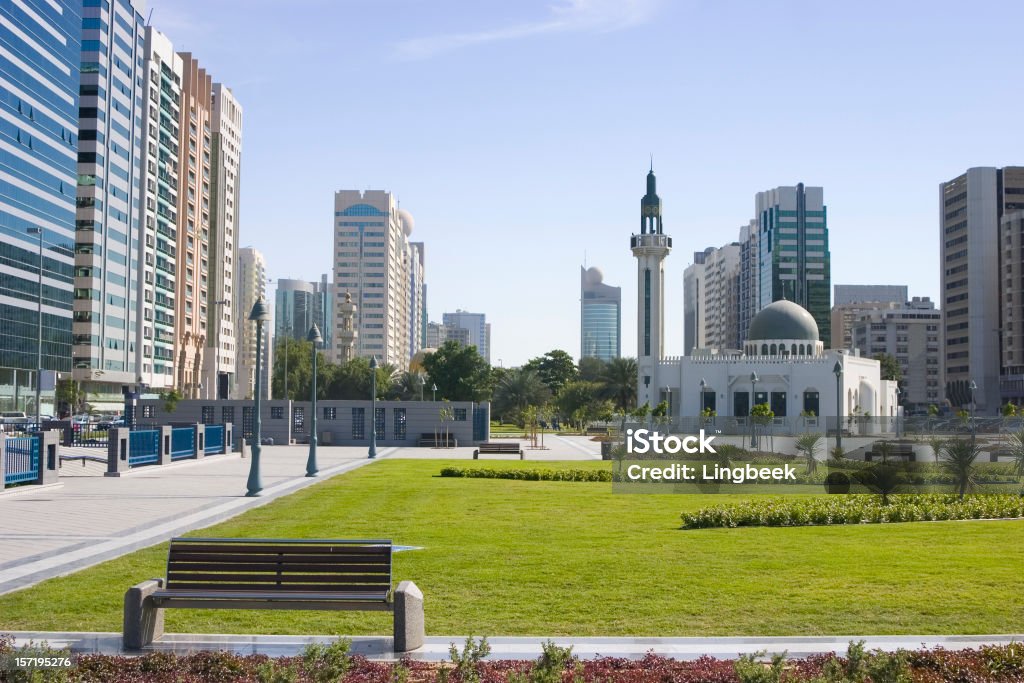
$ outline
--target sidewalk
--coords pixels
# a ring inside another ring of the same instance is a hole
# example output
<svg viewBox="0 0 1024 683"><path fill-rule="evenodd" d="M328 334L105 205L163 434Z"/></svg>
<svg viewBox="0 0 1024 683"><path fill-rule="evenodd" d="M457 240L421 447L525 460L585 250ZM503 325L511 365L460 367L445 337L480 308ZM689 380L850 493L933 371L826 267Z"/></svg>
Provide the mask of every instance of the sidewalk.
<svg viewBox="0 0 1024 683"><path fill-rule="evenodd" d="M193 529L208 526L330 477L374 461L367 460L365 448L318 448L319 477L304 477L308 446L264 446L260 460L263 491L259 497L245 498L247 479L251 461L233 453L159 467L141 468L118 478L81 475L83 469L98 474L93 463L84 469L78 462L62 466L79 476L62 477L60 487L28 492L13 491L0 497L0 594L28 586L45 579L69 573L160 542ZM378 457L386 457L397 449L381 448Z"/></svg>
<svg viewBox="0 0 1024 683"><path fill-rule="evenodd" d="M27 587L46 579L70 573L160 542L192 530L206 527L333 476L373 462L367 458L367 447L321 446L318 450L319 477L304 477L308 446L263 446L261 460L262 496L245 498L250 461L234 454L212 456L197 461L189 460L165 466L138 468L121 477L103 477L104 464L71 462L62 465L59 485L34 489L11 489L0 496L0 594ZM544 450L529 449L523 441L526 460L578 460L599 459L599 445L583 437L547 436ZM403 447L380 447L377 458L472 459L473 448L438 449ZM479 460L507 459L511 457L488 455Z"/></svg>

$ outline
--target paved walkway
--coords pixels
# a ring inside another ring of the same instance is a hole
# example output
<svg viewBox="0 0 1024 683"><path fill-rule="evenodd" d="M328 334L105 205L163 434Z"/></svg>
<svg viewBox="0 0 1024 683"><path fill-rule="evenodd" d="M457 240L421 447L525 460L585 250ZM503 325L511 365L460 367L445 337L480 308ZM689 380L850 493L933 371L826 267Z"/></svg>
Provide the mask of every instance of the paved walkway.
<svg viewBox="0 0 1024 683"><path fill-rule="evenodd" d="M19 487L0 494L0 594L27 587L45 579L69 573L156 543L195 529L206 527L327 478L369 464L365 447L319 447L318 454L319 478L304 477L308 446L264 446L261 455L262 496L254 498L244 497L250 461L233 454L134 470L119 478L101 476L106 466L93 462L72 461L62 464L60 484L48 487ZM548 437L548 450L525 450L527 460L599 459L599 445L582 437ZM380 447L378 458L419 458L472 459L472 448L439 449ZM509 456L482 456L489 460Z"/></svg>
<svg viewBox="0 0 1024 683"><path fill-rule="evenodd" d="M562 647L572 646L574 655L586 659L602 656L641 658L649 652L681 660L690 660L705 656L728 659L765 650L770 654L786 652L790 658L802 658L814 654L845 653L850 642L864 640L868 649L894 650L942 647L948 649L978 648L983 645L1004 645L1021 641L1023 635L930 636L836 636L679 638L659 637L554 637L549 639ZM332 643L336 638L327 636L166 634L159 642L148 647L145 652L175 652L181 654L203 650L225 650L245 655L257 653L273 656L292 656L300 654L309 643ZM78 653L127 654L121 649L121 633L13 632L16 646L45 641L52 647ZM541 644L550 638L538 637L487 637L492 649L489 659L535 659L541 655ZM423 647L407 654L411 659L423 661L449 661L449 647L454 644L461 649L467 636L428 636ZM398 659L392 648L392 638L379 636L357 636L351 638L353 653L380 660Z"/></svg>

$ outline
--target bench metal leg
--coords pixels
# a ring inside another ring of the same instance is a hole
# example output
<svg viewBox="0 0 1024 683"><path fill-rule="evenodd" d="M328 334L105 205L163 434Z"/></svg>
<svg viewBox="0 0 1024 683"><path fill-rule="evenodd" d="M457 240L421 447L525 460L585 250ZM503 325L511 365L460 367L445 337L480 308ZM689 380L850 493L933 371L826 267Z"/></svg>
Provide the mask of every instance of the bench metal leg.
<svg viewBox="0 0 1024 683"><path fill-rule="evenodd" d="M423 601L423 594L412 581L401 581L395 591L394 598L394 652L405 652L419 648L424 644L425 636Z"/></svg>
<svg viewBox="0 0 1024 683"><path fill-rule="evenodd" d="M163 635L164 621L164 610L153 605L149 597L154 592L163 587L163 579L152 579L138 584L129 589L124 595L123 644L126 650L139 650L150 644Z"/></svg>

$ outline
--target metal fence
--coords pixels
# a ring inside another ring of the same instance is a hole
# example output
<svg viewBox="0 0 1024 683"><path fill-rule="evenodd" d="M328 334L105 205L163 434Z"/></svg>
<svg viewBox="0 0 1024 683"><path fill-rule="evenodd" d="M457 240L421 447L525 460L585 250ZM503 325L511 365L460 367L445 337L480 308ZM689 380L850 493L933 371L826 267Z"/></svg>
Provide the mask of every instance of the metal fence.
<svg viewBox="0 0 1024 683"><path fill-rule="evenodd" d="M224 444L224 433L225 429L223 425L215 425L209 424L205 426L205 436L204 453L207 455L225 453Z"/></svg>
<svg viewBox="0 0 1024 683"><path fill-rule="evenodd" d="M132 467L159 463L160 431L146 430L148 431L132 431L129 436L129 466Z"/></svg>
<svg viewBox="0 0 1024 683"><path fill-rule="evenodd" d="M35 481L39 478L40 458L40 436L35 436L6 439L4 478L5 485L11 485Z"/></svg>
<svg viewBox="0 0 1024 683"><path fill-rule="evenodd" d="M192 457L196 455L195 440L195 429L192 427L182 427L172 429L171 448L171 461Z"/></svg>

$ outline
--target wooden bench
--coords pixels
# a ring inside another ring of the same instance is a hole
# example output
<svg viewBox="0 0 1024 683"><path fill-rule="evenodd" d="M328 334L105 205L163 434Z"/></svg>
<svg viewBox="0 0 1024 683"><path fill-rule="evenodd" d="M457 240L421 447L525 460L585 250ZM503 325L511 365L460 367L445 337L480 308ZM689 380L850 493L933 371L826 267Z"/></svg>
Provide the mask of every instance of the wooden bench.
<svg viewBox="0 0 1024 683"><path fill-rule="evenodd" d="M518 454L520 459L524 459L524 454L520 444L516 442L484 442L479 444L478 449L474 450L473 457L476 460L480 454Z"/></svg>
<svg viewBox="0 0 1024 683"><path fill-rule="evenodd" d="M170 541L166 578L145 581L129 589L124 598L124 648L132 650L142 649L163 635L163 610L169 608L212 609L271 609L389 611L394 613L394 652L403 652L421 647L425 636L423 614L422 594L412 581L401 581L395 591L391 591L392 545L391 540L312 540L196 538L175 538Z"/></svg>
<svg viewBox="0 0 1024 683"><path fill-rule="evenodd" d="M436 434L432 433L422 433L418 443L419 447L446 448L454 448L458 446L457 440L453 434L448 434L447 436L443 433Z"/></svg>

